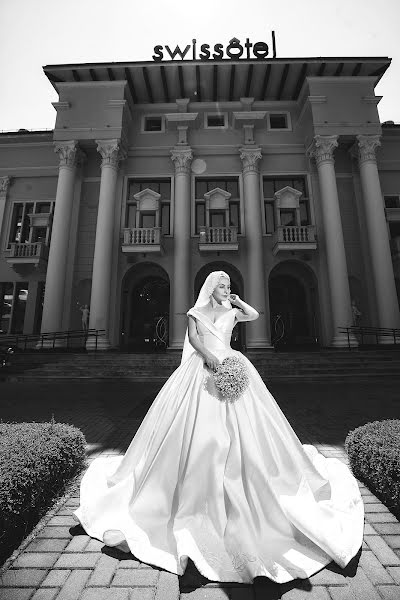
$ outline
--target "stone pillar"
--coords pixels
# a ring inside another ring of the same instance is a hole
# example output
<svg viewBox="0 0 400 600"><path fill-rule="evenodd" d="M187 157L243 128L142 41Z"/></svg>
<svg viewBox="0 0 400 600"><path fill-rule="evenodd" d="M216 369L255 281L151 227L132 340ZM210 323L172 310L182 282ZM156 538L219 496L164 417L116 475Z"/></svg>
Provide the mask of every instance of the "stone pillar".
<svg viewBox="0 0 400 600"><path fill-rule="evenodd" d="M393 269L387 226L375 152L380 143L378 135L357 135L357 141L360 178L366 221L368 240L370 250L372 274L376 296L378 315L378 326L386 328L400 328L400 316ZM382 337L379 343L386 344L393 343L393 339L388 337Z"/></svg>
<svg viewBox="0 0 400 600"><path fill-rule="evenodd" d="M174 208L174 257L173 278L171 289L170 321L169 328L169 349L182 349L187 325L187 318L186 313L191 306L191 288L192 284L190 276L191 264L190 260L191 252L190 244L191 240L190 214L191 200L190 175L190 167L193 156L191 147L187 146L182 148L176 147L171 151L171 158L175 165Z"/></svg>
<svg viewBox="0 0 400 600"><path fill-rule="evenodd" d="M242 147L239 154L243 164L244 205L246 240L247 281L244 300L256 309L260 316L256 321L248 322L246 326L247 348L270 348L271 344L268 338L268 332L266 316L265 281L263 255L262 220L258 162L262 156L260 148L248 148Z"/></svg>
<svg viewBox="0 0 400 600"><path fill-rule="evenodd" d="M105 335L98 338L97 349L106 350L110 348L109 335L109 310L112 267L112 254L114 237L115 207L115 199L119 162L126 157L126 152L122 149L120 140L96 140L98 150L102 157L101 168L101 176L95 245L93 265L89 329L105 329ZM87 350L93 350L97 344L95 338L89 336L86 346Z"/></svg>
<svg viewBox="0 0 400 600"><path fill-rule="evenodd" d="M58 154L60 159L59 172L52 229L47 268L41 332L56 332L61 330L64 305L66 270L67 272L68 251L76 171L79 159L83 157L76 141L55 143L55 150ZM53 340L44 340L43 347L53 347ZM55 346L64 346L64 340L56 340ZM37 345L42 348L41 342Z"/></svg>
<svg viewBox="0 0 400 600"><path fill-rule="evenodd" d="M322 136L316 135L313 143L308 152L316 161L318 171L320 192L321 207L326 245L327 266L332 310L332 317L334 333L331 346L336 347L348 347L347 333L339 333L338 328L352 326L352 314L349 284L344 242L339 204L333 156L334 149L338 146L337 135ZM350 335L350 346L357 346L358 342L354 335Z"/></svg>
<svg viewBox="0 0 400 600"><path fill-rule="evenodd" d="M0 237L1 234L3 223L7 195L10 183L10 178L7 176L1 176L0 179Z"/></svg>

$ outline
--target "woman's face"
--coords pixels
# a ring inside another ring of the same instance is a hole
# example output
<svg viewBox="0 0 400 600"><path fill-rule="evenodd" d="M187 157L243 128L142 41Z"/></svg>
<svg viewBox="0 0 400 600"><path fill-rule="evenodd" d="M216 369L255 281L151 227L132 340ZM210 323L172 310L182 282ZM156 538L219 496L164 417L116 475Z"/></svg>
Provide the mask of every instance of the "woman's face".
<svg viewBox="0 0 400 600"><path fill-rule="evenodd" d="M219 283L212 293L212 295L217 302L220 303L227 299L229 297L230 293L230 280L225 277L221 277Z"/></svg>

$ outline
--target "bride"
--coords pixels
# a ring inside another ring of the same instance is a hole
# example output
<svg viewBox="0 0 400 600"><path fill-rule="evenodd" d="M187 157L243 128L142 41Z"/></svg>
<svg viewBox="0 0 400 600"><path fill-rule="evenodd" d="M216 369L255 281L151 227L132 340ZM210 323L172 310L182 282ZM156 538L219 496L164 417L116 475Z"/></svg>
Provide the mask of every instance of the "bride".
<svg viewBox="0 0 400 600"><path fill-rule="evenodd" d="M80 505L74 514L89 535L133 555L141 561L160 567L178 575L183 575L190 557L202 575L213 581L250 583L258 576L265 576L279 584L297 578L307 578L332 561L344 568L360 549L363 535L364 509L357 482L346 465L334 458L324 458L312 445L302 445L253 365L240 353L230 347L231 331L238 321L250 321L258 318L258 312L230 291L230 278L224 271L215 271L206 278L194 307L187 312L189 319L181 363L159 392L124 456L97 459L91 463L81 482ZM224 358L232 355L240 357L247 368L249 385L240 398L233 402L220 397L213 382L213 371Z"/></svg>

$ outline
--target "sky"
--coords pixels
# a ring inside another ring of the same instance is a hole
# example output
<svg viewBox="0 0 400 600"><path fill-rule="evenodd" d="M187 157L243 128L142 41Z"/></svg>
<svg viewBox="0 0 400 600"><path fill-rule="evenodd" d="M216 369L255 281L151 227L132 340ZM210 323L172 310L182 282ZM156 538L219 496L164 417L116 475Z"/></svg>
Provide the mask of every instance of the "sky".
<svg viewBox="0 0 400 600"><path fill-rule="evenodd" d="M177 0L0 0L0 130L37 129L53 129L57 114L51 103L58 100L57 94L44 74L42 66L50 64L101 62L151 61L154 45L185 46L195 37L198 43L222 43L225 47L231 38L235 37L244 42L247 36L251 42L262 41L271 42L271 31L275 30L278 58L293 57L351 57L388 56L393 62L374 91L383 97L378 106L381 122L390 120L400 124L400 29L400 0L246 0L201 0L196 2Z"/></svg>

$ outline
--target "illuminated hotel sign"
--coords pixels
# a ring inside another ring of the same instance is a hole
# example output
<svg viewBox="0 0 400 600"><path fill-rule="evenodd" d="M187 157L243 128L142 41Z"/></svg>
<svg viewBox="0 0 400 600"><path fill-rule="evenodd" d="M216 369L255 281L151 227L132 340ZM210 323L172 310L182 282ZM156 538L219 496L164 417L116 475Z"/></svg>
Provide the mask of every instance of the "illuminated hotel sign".
<svg viewBox="0 0 400 600"><path fill-rule="evenodd" d="M254 58L261 60L271 58L269 45L265 42L261 42L251 43L248 37L243 45L238 38L232 38L225 48L222 43L216 43L212 49L208 43L201 44L198 48L196 39L182 49L177 45L173 51L168 45L156 45L154 48L153 60L159 62L165 59L177 60L209 60L224 59L226 57L230 59L249 59ZM276 58L276 53L275 32L272 30L272 58Z"/></svg>

